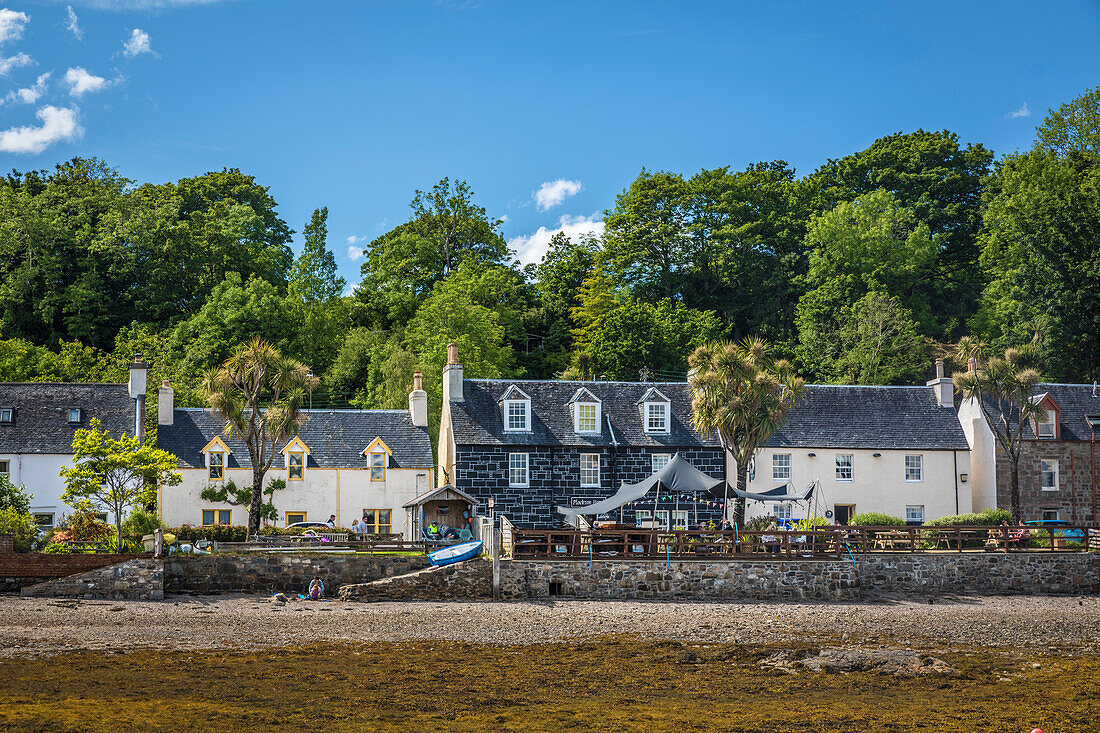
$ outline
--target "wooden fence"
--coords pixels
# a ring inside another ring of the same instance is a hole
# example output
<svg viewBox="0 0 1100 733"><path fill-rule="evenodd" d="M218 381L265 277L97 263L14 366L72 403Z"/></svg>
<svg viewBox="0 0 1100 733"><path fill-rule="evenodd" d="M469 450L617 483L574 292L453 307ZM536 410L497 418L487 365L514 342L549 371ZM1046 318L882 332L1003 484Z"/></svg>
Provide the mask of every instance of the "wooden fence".
<svg viewBox="0 0 1100 733"><path fill-rule="evenodd" d="M1089 530L1083 527L1057 527L1052 531L1010 526L907 527L885 526L865 527L837 526L810 530L718 531L696 530L671 531L642 529L597 529L592 531L523 529L510 527L510 541L503 547L514 559L685 559L698 560L790 558L845 558L858 553L925 553L1005 551L1016 552L1068 551L1087 549L1086 535Z"/></svg>

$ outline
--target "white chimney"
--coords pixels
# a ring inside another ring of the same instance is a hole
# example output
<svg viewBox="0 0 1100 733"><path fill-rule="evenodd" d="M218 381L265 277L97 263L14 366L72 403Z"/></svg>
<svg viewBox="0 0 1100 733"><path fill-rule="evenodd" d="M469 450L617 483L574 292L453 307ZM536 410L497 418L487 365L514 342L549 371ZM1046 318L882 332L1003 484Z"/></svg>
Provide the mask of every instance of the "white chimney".
<svg viewBox="0 0 1100 733"><path fill-rule="evenodd" d="M170 426L174 424L174 391L170 386L169 380L165 379L158 391L158 424L163 425Z"/></svg>
<svg viewBox="0 0 1100 733"><path fill-rule="evenodd" d="M134 435L144 442L144 412L147 381L147 366L143 361L141 352L136 352L134 361L130 366L130 376L128 385L129 395L131 399L135 400L134 425Z"/></svg>
<svg viewBox="0 0 1100 733"><path fill-rule="evenodd" d="M425 427L428 425L427 413L427 394L423 387L423 383L422 372L418 370L414 372L414 382L413 389L409 395L409 409L412 422L414 426Z"/></svg>
<svg viewBox="0 0 1100 733"><path fill-rule="evenodd" d="M462 364L458 362L458 344L453 342L448 345L448 360L443 372L443 403L464 401L463 394L463 369Z"/></svg>
<svg viewBox="0 0 1100 733"><path fill-rule="evenodd" d="M944 374L944 360L937 358L935 362L936 375L935 379L928 381L926 386L931 386L936 397L937 402L940 407L954 408L954 402L953 380Z"/></svg>

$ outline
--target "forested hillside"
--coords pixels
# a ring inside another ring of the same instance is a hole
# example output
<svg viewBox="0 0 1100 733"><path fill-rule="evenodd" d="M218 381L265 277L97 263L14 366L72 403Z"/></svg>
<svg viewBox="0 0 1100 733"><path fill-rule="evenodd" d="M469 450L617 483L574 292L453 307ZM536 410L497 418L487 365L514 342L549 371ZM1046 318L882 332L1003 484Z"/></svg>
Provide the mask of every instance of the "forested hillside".
<svg viewBox="0 0 1100 733"><path fill-rule="evenodd" d="M1039 127L1033 149L1002 156L947 132L897 133L802 176L782 161L685 173L642 170L606 211L602 239L556 237L542 262L522 269L513 260L499 226L464 182L445 179L429 190L414 192L408 220L369 244L359 285L349 297L326 240L327 209L319 208L304 228L305 249L296 259L290 247L292 232L265 186L238 170L223 170L164 184L130 182L100 160L75 159L51 171L12 172L0 185L0 380L125 380L126 365L139 350L152 362L150 385L171 378L181 404L199 404L198 378L246 338L259 334L311 366L323 383L314 405L402 406L414 368L422 368L436 406L446 342L457 339L469 377L684 378L688 351L706 341L756 334L771 340L813 382L904 384L925 379L933 356L968 334L996 349L1037 338L1051 380L1082 381L1100 377L1100 88L1050 113Z"/></svg>

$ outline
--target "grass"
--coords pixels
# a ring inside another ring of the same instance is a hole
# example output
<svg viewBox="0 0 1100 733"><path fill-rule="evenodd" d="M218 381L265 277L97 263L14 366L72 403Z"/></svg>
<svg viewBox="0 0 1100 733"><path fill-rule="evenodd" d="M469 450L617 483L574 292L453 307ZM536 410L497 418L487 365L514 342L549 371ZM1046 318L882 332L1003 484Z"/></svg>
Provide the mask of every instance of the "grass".
<svg viewBox="0 0 1100 733"><path fill-rule="evenodd" d="M376 643L225 652L75 652L43 659L0 660L0 729L20 731L167 730L333 730L556 731L565 729L615 731L686 731L705 730L828 733L843 731L971 731L1088 730L1100 719L1100 659L1093 657L1020 657L1007 650L968 650L938 655L961 672L959 677L893 678L870 673L776 675L758 668L759 660L780 648L766 645L697 644L631 639L604 639L581 642L528 646L481 646L455 642Z"/></svg>

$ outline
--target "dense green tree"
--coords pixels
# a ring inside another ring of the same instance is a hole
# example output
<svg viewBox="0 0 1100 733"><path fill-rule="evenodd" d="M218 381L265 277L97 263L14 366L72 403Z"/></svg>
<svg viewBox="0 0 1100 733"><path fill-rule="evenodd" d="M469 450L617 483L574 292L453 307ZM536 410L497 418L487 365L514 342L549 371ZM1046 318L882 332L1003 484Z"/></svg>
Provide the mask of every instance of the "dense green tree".
<svg viewBox="0 0 1100 733"><path fill-rule="evenodd" d="M1059 156L1067 156L1075 151L1095 161L1100 159L1100 85L1069 102L1050 112L1037 129L1037 148L1048 150Z"/></svg>
<svg viewBox="0 0 1100 733"><path fill-rule="evenodd" d="M310 364L320 373L326 370L333 360L337 346L346 327L346 308L342 298L345 282L337 273L337 266L333 254L327 247L327 224L328 208L316 209L303 232L305 240L303 250L291 270L288 286L288 310L296 332L293 338L293 353Z"/></svg>
<svg viewBox="0 0 1100 733"><path fill-rule="evenodd" d="M20 514L27 514L29 511L30 501L34 496L27 493L25 485L15 486L6 474L0 474L0 510L11 509Z"/></svg>
<svg viewBox="0 0 1100 733"><path fill-rule="evenodd" d="M417 308L428 296L436 284L465 262L493 265L503 264L508 254L507 245L499 232L500 220L489 218L484 208L474 203L472 189L463 181L452 182L445 177L429 191L416 191L410 206L413 213L410 220L371 242L366 251L366 260L362 266L363 281L356 290L356 319L362 325L379 325L383 327L408 323Z"/></svg>
<svg viewBox="0 0 1100 733"><path fill-rule="evenodd" d="M981 224L981 200L984 178L989 172L994 154L980 144L961 145L957 135L948 131L936 132L920 130L912 133L899 133L878 139L867 149L846 157L828 161L808 179L820 211L827 211L843 201L849 201L879 189L890 191L901 206L911 210L917 221L924 223L939 245L935 266L926 287L937 304L938 337L957 337L966 318L973 313L976 297L982 286L976 266L978 255L976 240Z"/></svg>

